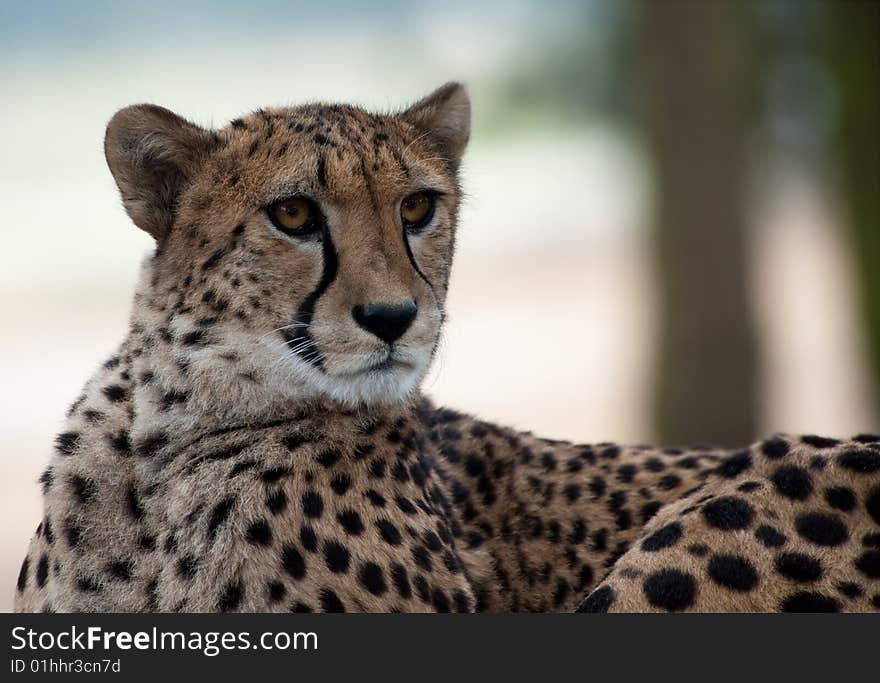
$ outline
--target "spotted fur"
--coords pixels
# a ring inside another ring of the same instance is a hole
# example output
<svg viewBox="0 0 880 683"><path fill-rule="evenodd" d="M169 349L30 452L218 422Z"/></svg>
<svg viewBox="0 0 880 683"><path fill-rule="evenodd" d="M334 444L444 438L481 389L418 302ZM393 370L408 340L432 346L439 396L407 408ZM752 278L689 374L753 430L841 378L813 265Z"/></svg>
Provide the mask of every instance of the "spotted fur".
<svg viewBox="0 0 880 683"><path fill-rule="evenodd" d="M17 611L396 611L829 610L880 610L880 438L864 435L852 441L778 436L741 451L582 445L536 438L434 406L417 391L441 332L460 195L457 172L468 135L469 103L462 87L452 83L399 114L377 115L343 104L260 110L217 131L204 130L161 108L143 104L120 111L107 127L106 154L127 211L157 242L136 291L129 333L115 354L93 375L72 407L41 481L45 511L23 563L16 591ZM273 228L264 207L289 196L309 196L322 211L323 230L311 240L292 238ZM405 302L418 312L399 337L389 344L358 323L356 307ZM411 234L397 213L403 197L425 189L437 200L427 229Z"/></svg>

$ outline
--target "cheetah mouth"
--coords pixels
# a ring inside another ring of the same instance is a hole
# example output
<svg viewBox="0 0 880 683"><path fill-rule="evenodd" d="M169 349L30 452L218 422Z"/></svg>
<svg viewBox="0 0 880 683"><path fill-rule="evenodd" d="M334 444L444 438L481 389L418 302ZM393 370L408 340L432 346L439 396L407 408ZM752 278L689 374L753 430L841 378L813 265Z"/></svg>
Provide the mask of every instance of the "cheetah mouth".
<svg viewBox="0 0 880 683"><path fill-rule="evenodd" d="M403 354L392 349L380 354L372 354L360 366L333 373L338 376L350 378L391 374L395 372L413 370L416 366L415 362Z"/></svg>

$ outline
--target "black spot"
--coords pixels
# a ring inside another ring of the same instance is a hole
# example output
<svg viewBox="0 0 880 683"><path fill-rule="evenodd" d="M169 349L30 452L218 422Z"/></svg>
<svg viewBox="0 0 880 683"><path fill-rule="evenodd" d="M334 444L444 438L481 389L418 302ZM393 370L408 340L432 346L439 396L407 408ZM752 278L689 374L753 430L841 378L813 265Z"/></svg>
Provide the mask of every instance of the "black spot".
<svg viewBox="0 0 880 683"><path fill-rule="evenodd" d="M84 411L83 415L90 423L95 424L102 422L106 417L104 413L100 411L90 409Z"/></svg>
<svg viewBox="0 0 880 683"><path fill-rule="evenodd" d="M288 450L293 451L299 448L310 441L305 435L299 433L287 434L282 440L282 443Z"/></svg>
<svg viewBox="0 0 880 683"><path fill-rule="evenodd" d="M607 547L607 541L608 533L607 529L603 528L593 532L591 538L592 550L599 552L604 552Z"/></svg>
<svg viewBox="0 0 880 683"><path fill-rule="evenodd" d="M421 545L411 548L411 555L416 564L421 568L428 572L431 572L432 565L430 557L427 550Z"/></svg>
<svg viewBox="0 0 880 683"><path fill-rule="evenodd" d="M795 466L783 466L776 470L771 479L777 491L785 497L796 500L805 500L811 495L813 488L812 481L809 474L802 468Z"/></svg>
<svg viewBox="0 0 880 683"><path fill-rule="evenodd" d="M127 489L126 498L127 508L130 515L136 520L141 520L144 516L145 513L140 501L138 493L133 484Z"/></svg>
<svg viewBox="0 0 880 683"><path fill-rule="evenodd" d="M69 476L69 482L74 495L80 504L87 504L93 499L96 492L96 484L93 480L75 474Z"/></svg>
<svg viewBox="0 0 880 683"><path fill-rule="evenodd" d="M351 479L348 474L340 473L335 475L331 482L331 488L336 495L343 495L347 492L351 485Z"/></svg>
<svg viewBox="0 0 880 683"><path fill-rule="evenodd" d="M320 593L320 599L322 610L327 613L345 613L345 608L342 602L338 597L335 592L328 588L323 588Z"/></svg>
<svg viewBox="0 0 880 683"><path fill-rule="evenodd" d="M123 430L114 435L108 437L111 447L121 455L130 455L131 451L131 445L128 432Z"/></svg>
<svg viewBox="0 0 880 683"><path fill-rule="evenodd" d="M365 495L373 506L378 507L384 507L386 503L385 498L380 494L374 490L370 489L363 494Z"/></svg>
<svg viewBox="0 0 880 683"><path fill-rule="evenodd" d="M323 153L319 157L318 161L317 174L318 180L322 187L327 187L326 164L326 159Z"/></svg>
<svg viewBox="0 0 880 683"><path fill-rule="evenodd" d="M645 580L643 586L644 593L648 601L652 606L669 611L681 611L693 605L696 594L696 582L690 574L674 569L663 569L650 574Z"/></svg>
<svg viewBox="0 0 880 683"><path fill-rule="evenodd" d="M313 518L317 518L321 517L323 510L323 501L320 495L314 491L307 491L302 498L302 505L304 514L308 517Z"/></svg>
<svg viewBox="0 0 880 683"><path fill-rule="evenodd" d="M567 500L571 503L576 502L579 498L581 494L581 490L579 485L572 483L566 485L563 489L563 493Z"/></svg>
<svg viewBox="0 0 880 683"><path fill-rule="evenodd" d="M801 438L802 442L815 448L822 449L830 448L839 444L841 442L836 439L823 437L814 435L806 435Z"/></svg>
<svg viewBox="0 0 880 683"><path fill-rule="evenodd" d="M267 507L273 515L278 515L286 508L288 501L287 494L282 490L280 489L267 495L266 500L266 505Z"/></svg>
<svg viewBox="0 0 880 683"><path fill-rule="evenodd" d="M209 522L208 529L208 538L213 539L216 535L217 531L221 524L226 520L236 501L234 497L230 496L221 501L213 508Z"/></svg>
<svg viewBox="0 0 880 683"><path fill-rule="evenodd" d="M841 594L850 599L854 599L860 597L864 592L862 587L858 584L851 582L843 582L836 584L836 588Z"/></svg>
<svg viewBox="0 0 880 683"><path fill-rule="evenodd" d="M761 445L761 449L765 456L772 459L778 459L783 457L789 452L790 448L789 444L785 440L775 437L765 441Z"/></svg>
<svg viewBox="0 0 880 683"><path fill-rule="evenodd" d="M801 536L814 544L822 546L836 546L845 542L849 536L846 527L836 515L817 513L807 513L797 517L795 521L795 527Z"/></svg>
<svg viewBox="0 0 880 683"><path fill-rule="evenodd" d="M382 568L377 564L372 562L368 562L361 567L358 574L358 578L361 585L365 587L369 592L375 595L383 595L387 590L387 586Z"/></svg>
<svg viewBox="0 0 880 683"><path fill-rule="evenodd" d="M612 445L604 448L599 452L599 456L604 459L615 459L619 457L621 450L619 446Z"/></svg>
<svg viewBox="0 0 880 683"><path fill-rule="evenodd" d="M593 591L577 608L575 612L584 613L607 613L614 601L615 596L613 589L607 586L603 586Z"/></svg>
<svg viewBox="0 0 880 683"><path fill-rule="evenodd" d="M293 579L302 579L306 573L306 565L303 557L299 551L292 545L285 545L282 550L281 562L284 569Z"/></svg>
<svg viewBox="0 0 880 683"><path fill-rule="evenodd" d="M97 592L101 589L100 585L96 579L92 577L81 577L77 579L77 587L80 591L87 592Z"/></svg>
<svg viewBox="0 0 880 683"><path fill-rule="evenodd" d="M799 591L786 598L780 605L780 611L784 612L801 613L825 613L838 612L840 608L839 602L832 598L816 593L803 591Z"/></svg>
<svg viewBox="0 0 880 683"><path fill-rule="evenodd" d="M143 550L147 551L151 551L155 550L156 546L156 541L155 536L145 533L140 535L138 539L138 547Z"/></svg>
<svg viewBox="0 0 880 683"><path fill-rule="evenodd" d="M360 515L356 512L352 510L347 510L338 514L337 519L347 534L352 535L359 535L363 532L364 528Z"/></svg>
<svg viewBox="0 0 880 683"><path fill-rule="evenodd" d="M640 512L643 524L647 523L660 509L662 505L660 501L651 501L643 505Z"/></svg>
<svg viewBox="0 0 880 683"><path fill-rule="evenodd" d="M136 454L142 457L152 457L159 450L168 444L168 438L166 434L162 432L158 432L148 436L142 441L136 445Z"/></svg>
<svg viewBox="0 0 880 683"><path fill-rule="evenodd" d="M45 469L41 474L38 480L42 487L44 493L48 492L51 487L53 480L53 470L51 466Z"/></svg>
<svg viewBox="0 0 880 683"><path fill-rule="evenodd" d="M869 492L868 497L865 503L868 513L876 524L880 525L880 486L877 486Z"/></svg>
<svg viewBox="0 0 880 683"><path fill-rule="evenodd" d="M76 432L70 431L59 434L56 438L55 443L57 451L62 455L70 456L75 451L80 439L80 435Z"/></svg>
<svg viewBox="0 0 880 683"><path fill-rule="evenodd" d="M177 565L177 573L180 578L187 580L191 580L196 575L197 564L195 558L191 555L185 555L179 559Z"/></svg>
<svg viewBox="0 0 880 683"><path fill-rule="evenodd" d="M235 611L240 605L243 595L243 588L241 582L236 580L228 583L224 588L218 601L218 610L221 612L228 612Z"/></svg>
<svg viewBox="0 0 880 683"><path fill-rule="evenodd" d="M371 476L375 478L382 478L385 476L386 464L385 460L378 458L370 462L369 471Z"/></svg>
<svg viewBox="0 0 880 683"><path fill-rule="evenodd" d="M754 566L746 559L737 555L722 554L713 556L710 560L708 566L708 572L711 579L718 584L732 590L745 592L754 589L758 584L758 575Z"/></svg>
<svg viewBox="0 0 880 683"><path fill-rule="evenodd" d="M317 537L316 533L312 527L305 525L301 527L300 534L300 539L303 546L309 552L317 552Z"/></svg>
<svg viewBox="0 0 880 683"><path fill-rule="evenodd" d="M776 570L784 576L792 580L800 582L809 582L817 580L822 577L822 570L820 562L816 559L806 554L795 552L781 553L776 559L775 564Z"/></svg>
<svg viewBox="0 0 880 683"><path fill-rule="evenodd" d="M426 603L430 602L431 597L427 581L421 574L417 574L413 580L417 594L422 601Z"/></svg>
<svg viewBox="0 0 880 683"><path fill-rule="evenodd" d="M838 463L843 467L852 471L866 474L875 472L880 470L880 451L864 449L848 450L838 456Z"/></svg>
<svg viewBox="0 0 880 683"><path fill-rule="evenodd" d="M426 531L423 536L426 547L433 552L440 552L443 548L442 542L437 534L431 531Z"/></svg>
<svg viewBox="0 0 880 683"><path fill-rule="evenodd" d="M411 515L416 513L416 509L414 505L407 499L398 495L395 499L395 503L400 510L406 514Z"/></svg>
<svg viewBox="0 0 880 683"><path fill-rule="evenodd" d="M744 493L749 493L758 489L761 488L761 483L754 481L746 481L738 486L736 489Z"/></svg>
<svg viewBox="0 0 880 683"><path fill-rule="evenodd" d="M681 478L677 475L673 474L668 474L661 477L657 484L657 487L662 490L670 490L682 484Z"/></svg>
<svg viewBox="0 0 880 683"><path fill-rule="evenodd" d="M376 523L381 536L385 542L391 545L400 545L402 538L400 532L395 525L386 519L379 519Z"/></svg>
<svg viewBox="0 0 880 683"><path fill-rule="evenodd" d="M402 598L407 599L411 597L412 592L407 572L405 568L401 565L396 563L391 566L391 573L392 581L398 593Z"/></svg>
<svg viewBox="0 0 880 683"><path fill-rule="evenodd" d="M45 586L48 577L49 569L49 563L47 554L42 554L35 573L35 577L38 587L41 588Z"/></svg>
<svg viewBox="0 0 880 683"><path fill-rule="evenodd" d="M223 247L215 251L203 262L201 267L204 272L216 266L219 262L227 253L227 248Z"/></svg>
<svg viewBox="0 0 880 683"><path fill-rule="evenodd" d="M288 467L275 467L265 470L261 475L261 479L266 483L274 483L280 480L281 478L291 473Z"/></svg>
<svg viewBox="0 0 880 683"><path fill-rule="evenodd" d="M756 529L755 534L756 539L766 547L770 548L783 546L787 540L785 536L776 529L767 525L761 525Z"/></svg>
<svg viewBox="0 0 880 683"><path fill-rule="evenodd" d="M128 395L127 389L119 385L108 385L101 390L108 400L112 402L120 402L126 399Z"/></svg>
<svg viewBox="0 0 880 683"><path fill-rule="evenodd" d="M854 509L857 503L855 494L852 490L846 487L830 487L825 490L825 499L832 508L843 511L850 511Z"/></svg>
<svg viewBox="0 0 880 683"><path fill-rule="evenodd" d="M641 546L642 550L649 552L655 552L671 546L678 542L682 536L682 528L680 523L676 522L672 522L660 528L642 542Z"/></svg>
<svg viewBox="0 0 880 683"><path fill-rule="evenodd" d="M724 531L744 529L750 526L754 518L754 510L746 501L736 497L726 496L714 500L707 503L702 510L703 517L710 526Z"/></svg>
<svg viewBox="0 0 880 683"><path fill-rule="evenodd" d="M709 549L707 545L700 543L695 543L688 546L688 552L693 555L697 557L705 557L709 553Z"/></svg>
<svg viewBox="0 0 880 683"><path fill-rule="evenodd" d="M267 593L270 603L278 603L286 596L286 588L280 581L270 581L267 585Z"/></svg>
<svg viewBox="0 0 880 683"><path fill-rule="evenodd" d="M327 567L334 573L344 573L348 571L350 563L350 553L344 546L335 541L329 541L324 544L324 556Z"/></svg>
<svg viewBox="0 0 880 683"><path fill-rule="evenodd" d="M207 338L204 330L198 329L184 334L181 341L184 346L191 346L203 344L205 343Z"/></svg>
<svg viewBox="0 0 880 683"><path fill-rule="evenodd" d="M164 393L161 399L161 406L162 410L168 410L177 404L184 404L188 399L188 393L184 391L170 391L165 393Z"/></svg>
<svg viewBox="0 0 880 683"><path fill-rule="evenodd" d="M855 566L860 572L873 579L880 579L880 551L876 550L867 550L858 557L855 562Z"/></svg>
<svg viewBox="0 0 880 683"><path fill-rule="evenodd" d="M271 544L272 540L272 533L268 523L264 520L260 519L255 521L250 524L247 530L246 537L249 543L256 545L260 545L267 546Z"/></svg>
<svg viewBox="0 0 880 683"><path fill-rule="evenodd" d="M82 532L78 526L69 519L65 522L64 530L64 534L68 544L72 548L77 548L81 542Z"/></svg>
<svg viewBox="0 0 880 683"><path fill-rule="evenodd" d="M29 557L26 556L23 561L20 570L18 577L17 584L17 588L20 593L27 587L29 564L30 564Z"/></svg>
<svg viewBox="0 0 880 683"><path fill-rule="evenodd" d="M653 457L645 461L643 465L644 469L648 471L657 473L662 471L667 467L659 458Z"/></svg>
<svg viewBox="0 0 880 683"><path fill-rule="evenodd" d="M436 612L441 613L449 613L451 609L449 600L446 594L442 590L434 588L431 601Z"/></svg>
<svg viewBox="0 0 880 683"><path fill-rule="evenodd" d="M724 478L733 478L744 472L750 468L752 464L752 458L751 453L747 450L742 450L728 457L716 468L716 472Z"/></svg>
<svg viewBox="0 0 880 683"><path fill-rule="evenodd" d="M318 463L327 468L331 467L341 460L342 456L341 451L334 449L330 449L322 452L315 457Z"/></svg>
<svg viewBox="0 0 880 683"><path fill-rule="evenodd" d="M633 481L637 470L635 466L631 464L621 465L617 470L617 479L622 483L629 483Z"/></svg>

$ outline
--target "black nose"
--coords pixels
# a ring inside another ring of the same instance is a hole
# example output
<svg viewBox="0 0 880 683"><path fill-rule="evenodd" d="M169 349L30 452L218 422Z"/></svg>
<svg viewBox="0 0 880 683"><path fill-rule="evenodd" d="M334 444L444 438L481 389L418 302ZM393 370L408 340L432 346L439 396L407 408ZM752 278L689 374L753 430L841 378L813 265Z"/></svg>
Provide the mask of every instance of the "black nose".
<svg viewBox="0 0 880 683"><path fill-rule="evenodd" d="M363 328L389 344L401 337L410 326L416 316L418 309L413 301L400 304L390 304L380 303L355 306L352 311L355 321Z"/></svg>

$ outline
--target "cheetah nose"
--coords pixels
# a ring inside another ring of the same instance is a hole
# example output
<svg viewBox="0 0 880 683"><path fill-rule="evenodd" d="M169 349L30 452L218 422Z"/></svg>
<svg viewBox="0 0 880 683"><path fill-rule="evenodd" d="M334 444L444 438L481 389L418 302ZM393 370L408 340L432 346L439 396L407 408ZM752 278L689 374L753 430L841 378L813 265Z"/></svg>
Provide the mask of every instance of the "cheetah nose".
<svg viewBox="0 0 880 683"><path fill-rule="evenodd" d="M416 316L418 309L414 301L402 303L377 303L355 306L352 310L353 317L359 326L373 334L387 343L391 344L402 336L410 326Z"/></svg>

